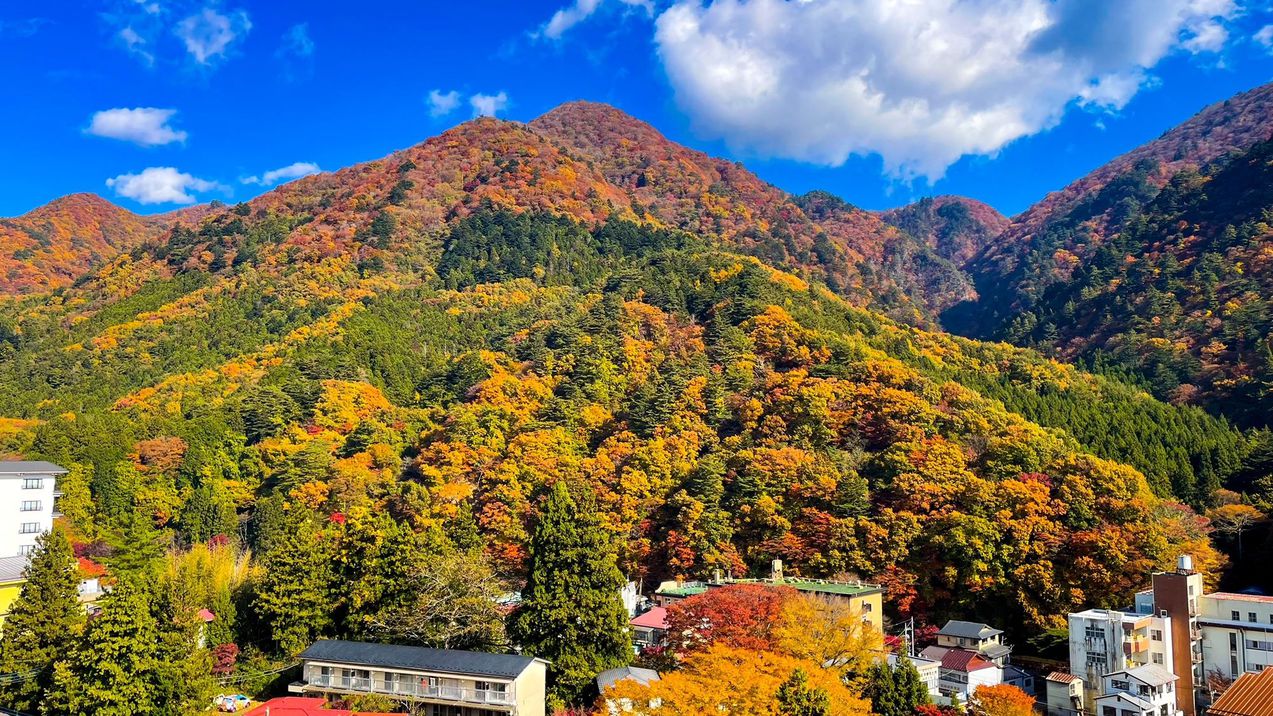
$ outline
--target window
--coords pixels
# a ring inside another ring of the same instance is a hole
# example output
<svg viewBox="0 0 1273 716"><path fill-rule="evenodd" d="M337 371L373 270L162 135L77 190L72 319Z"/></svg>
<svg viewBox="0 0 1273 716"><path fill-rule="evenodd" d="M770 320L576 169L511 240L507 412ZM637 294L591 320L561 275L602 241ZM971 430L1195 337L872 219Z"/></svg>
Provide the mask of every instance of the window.
<svg viewBox="0 0 1273 716"><path fill-rule="evenodd" d="M1254 612L1248 612L1248 621L1252 623L1257 622L1257 614Z"/></svg>
<svg viewBox="0 0 1273 716"><path fill-rule="evenodd" d="M1085 638L1091 640L1105 640L1105 632L1103 627L1088 624L1085 629Z"/></svg>
<svg viewBox="0 0 1273 716"><path fill-rule="evenodd" d="M1236 650L1238 645L1236 632L1229 632L1229 645L1231 650Z"/></svg>
<svg viewBox="0 0 1273 716"><path fill-rule="evenodd" d="M1231 621L1240 621L1241 617L1240 612L1236 610L1231 610Z"/></svg>
<svg viewBox="0 0 1273 716"><path fill-rule="evenodd" d="M1164 664L1164 659L1163 654L1156 653L1152 655L1153 663L1161 665Z"/></svg>
<svg viewBox="0 0 1273 716"><path fill-rule="evenodd" d="M1273 642L1252 640L1247 640L1246 645L1248 649L1264 651L1273 651Z"/></svg>
<svg viewBox="0 0 1273 716"><path fill-rule="evenodd" d="M1129 689L1130 685L1128 681L1122 680L1112 680L1111 685L1113 689L1125 691Z"/></svg>
<svg viewBox="0 0 1273 716"><path fill-rule="evenodd" d="M22 489L43 489L43 478L23 478Z"/></svg>
<svg viewBox="0 0 1273 716"><path fill-rule="evenodd" d="M21 502L20 510L25 512L34 511L40 511L42 507L42 504L40 500L29 500Z"/></svg>
<svg viewBox="0 0 1273 716"><path fill-rule="evenodd" d="M1086 656L1086 663L1088 667L1099 667L1103 670L1107 665L1106 655L1103 653L1088 652Z"/></svg>
<svg viewBox="0 0 1273 716"><path fill-rule="evenodd" d="M35 534L40 532L40 522L25 522L20 525L19 534Z"/></svg>
<svg viewBox="0 0 1273 716"><path fill-rule="evenodd" d="M35 550L35 545L20 545L18 552L19 556L29 556L33 554Z"/></svg>
<svg viewBox="0 0 1273 716"><path fill-rule="evenodd" d="M1151 630L1151 638L1153 641L1157 641L1161 642L1163 639L1163 634L1161 630L1153 629L1155 630Z"/></svg>
<svg viewBox="0 0 1273 716"><path fill-rule="evenodd" d="M1231 654L1230 671L1230 676L1236 677L1239 673L1238 667L1237 658L1236 654Z"/></svg>
<svg viewBox="0 0 1273 716"><path fill-rule="evenodd" d="M1102 716L1117 716L1117 708L1110 706L1104 706L1102 709Z"/></svg>
<svg viewBox="0 0 1273 716"><path fill-rule="evenodd" d="M872 613L873 609L873 605L868 602L864 602L862 606L862 611L865 613Z"/></svg>

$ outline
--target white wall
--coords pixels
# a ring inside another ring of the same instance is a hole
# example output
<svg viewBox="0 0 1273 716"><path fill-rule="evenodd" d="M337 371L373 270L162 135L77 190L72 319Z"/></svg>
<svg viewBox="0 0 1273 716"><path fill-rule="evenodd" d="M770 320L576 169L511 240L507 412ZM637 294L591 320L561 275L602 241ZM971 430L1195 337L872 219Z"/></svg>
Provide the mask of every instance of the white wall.
<svg viewBox="0 0 1273 716"><path fill-rule="evenodd" d="M23 489L23 475L0 475L0 557L18 556L24 546L35 546L38 535L52 529L55 486L55 475L32 475L26 477L43 477L43 486L39 489ZM38 500L41 509L35 511L21 511L22 503ZM36 533L21 533L22 525L36 522Z"/></svg>

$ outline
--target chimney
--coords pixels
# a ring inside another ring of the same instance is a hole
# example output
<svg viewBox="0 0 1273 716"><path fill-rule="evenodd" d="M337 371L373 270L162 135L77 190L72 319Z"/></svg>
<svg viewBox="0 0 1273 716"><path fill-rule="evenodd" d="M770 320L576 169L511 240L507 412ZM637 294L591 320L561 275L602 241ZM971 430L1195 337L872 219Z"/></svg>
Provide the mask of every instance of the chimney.
<svg viewBox="0 0 1273 716"><path fill-rule="evenodd" d="M771 577L774 582L783 582L783 567L781 559L774 559L771 566Z"/></svg>

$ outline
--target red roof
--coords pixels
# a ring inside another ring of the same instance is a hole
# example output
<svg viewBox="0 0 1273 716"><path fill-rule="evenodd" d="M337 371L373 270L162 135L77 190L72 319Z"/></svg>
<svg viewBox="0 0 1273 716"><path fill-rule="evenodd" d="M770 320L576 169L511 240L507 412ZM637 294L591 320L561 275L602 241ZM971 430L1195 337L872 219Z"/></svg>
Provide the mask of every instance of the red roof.
<svg viewBox="0 0 1273 716"><path fill-rule="evenodd" d="M666 630L668 625L666 620L667 612L665 608L661 607L654 607L648 611L630 620L630 624L635 627L658 629Z"/></svg>
<svg viewBox="0 0 1273 716"><path fill-rule="evenodd" d="M1248 601L1263 603L1273 603L1273 596L1251 594L1224 592L1213 592L1204 596L1216 599Z"/></svg>
<svg viewBox="0 0 1273 716"><path fill-rule="evenodd" d="M1208 713L1223 716L1270 716L1273 712L1273 669L1267 668L1259 672L1243 674L1229 687L1209 709Z"/></svg>
<svg viewBox="0 0 1273 716"><path fill-rule="evenodd" d="M1068 673L1060 672L1051 672L1046 676L1046 680L1055 682L1068 684L1079 681L1078 677Z"/></svg>
<svg viewBox="0 0 1273 716"><path fill-rule="evenodd" d="M982 658L975 652L963 649L951 649L941 656L942 667L949 669L966 673L993 667L994 664Z"/></svg>
<svg viewBox="0 0 1273 716"><path fill-rule="evenodd" d="M198 613L199 618L205 623L209 623L215 620L216 618L215 614L209 610L205 608L206 609L201 609Z"/></svg>
<svg viewBox="0 0 1273 716"><path fill-rule="evenodd" d="M326 702L323 698L307 697L282 697L273 699L245 713L244 716L278 716L353 716L354 711L335 709L325 709ZM401 714L395 714L364 712L359 711L357 716L401 716Z"/></svg>

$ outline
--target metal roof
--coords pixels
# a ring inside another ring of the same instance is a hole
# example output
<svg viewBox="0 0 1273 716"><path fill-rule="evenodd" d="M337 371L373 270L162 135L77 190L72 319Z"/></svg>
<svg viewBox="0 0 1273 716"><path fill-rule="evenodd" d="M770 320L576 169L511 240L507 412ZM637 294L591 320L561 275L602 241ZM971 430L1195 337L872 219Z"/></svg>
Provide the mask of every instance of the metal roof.
<svg viewBox="0 0 1273 716"><path fill-rule="evenodd" d="M516 678L535 661L544 661L529 656L487 653L337 640L320 640L311 645L300 655L302 659L374 667L398 668L424 671L510 678Z"/></svg>
<svg viewBox="0 0 1273 716"><path fill-rule="evenodd" d="M9 583L13 582L24 581L23 572L28 564L28 557L22 556L0 558L0 583Z"/></svg>
<svg viewBox="0 0 1273 716"><path fill-rule="evenodd" d="M1082 680L1078 677L1068 673L1055 671L1050 673L1046 676L1046 680L1061 683L1068 684L1080 681Z"/></svg>
<svg viewBox="0 0 1273 716"><path fill-rule="evenodd" d="M0 476L31 474L64 474L68 472L65 468L50 462L42 461L0 461Z"/></svg>
<svg viewBox="0 0 1273 716"><path fill-rule="evenodd" d="M938 633L939 635L965 638L986 639L1003 633L1002 630L996 629L985 624L956 620L949 620Z"/></svg>
<svg viewBox="0 0 1273 716"><path fill-rule="evenodd" d="M1167 684L1176 681L1178 677L1163 667L1156 664L1148 664L1114 673L1124 673L1140 681L1149 685L1158 686Z"/></svg>
<svg viewBox="0 0 1273 716"><path fill-rule="evenodd" d="M1267 668L1259 672L1243 674L1213 703L1208 712L1217 716L1273 716L1273 669Z"/></svg>
<svg viewBox="0 0 1273 716"><path fill-rule="evenodd" d="M631 680L641 685L647 685L653 682L661 680L660 674L654 670L646 668L630 666L625 666L612 669L602 672L597 676L596 680L599 690L603 692L621 681Z"/></svg>

